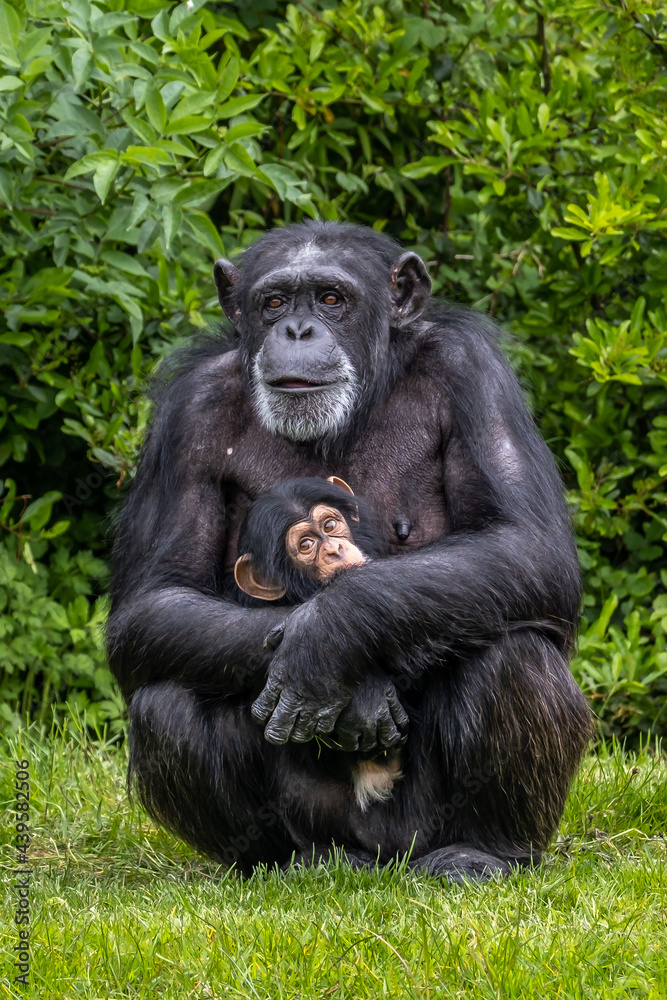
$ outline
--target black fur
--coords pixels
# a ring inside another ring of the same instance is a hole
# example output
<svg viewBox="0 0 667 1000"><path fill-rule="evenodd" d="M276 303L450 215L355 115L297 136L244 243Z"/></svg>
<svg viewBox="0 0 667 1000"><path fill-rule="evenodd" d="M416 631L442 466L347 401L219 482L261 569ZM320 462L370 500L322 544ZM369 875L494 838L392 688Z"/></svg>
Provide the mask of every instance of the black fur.
<svg viewBox="0 0 667 1000"><path fill-rule="evenodd" d="M235 326L231 340L210 340L179 361L162 391L132 490L119 518L109 633L109 660L130 706L132 780L152 815L203 850L247 870L259 862L282 864L333 842L355 857L378 856L381 863L411 849L415 866L454 879L466 872L484 875L538 858L557 826L572 775L589 738L591 716L568 670L580 600L579 574L570 523L555 465L525 406L520 388L497 345L497 331L485 316L434 302L420 315L425 280L393 267L400 249L379 232L329 223L307 223L271 232L242 256L239 276L220 297ZM378 513L386 556L340 576L301 606L288 610L284 639L276 653L262 645L267 633L286 618L285 607L241 608L226 582L238 552L238 530L253 501L280 481L291 477L340 475ZM359 382L358 402L342 434L300 444L269 432L258 422L250 396L251 361L273 329L250 291L261 276L285 267L296 275L288 307L302 317L309 308L353 361ZM386 707L386 676L390 676L411 719L401 779L391 799L360 813L351 794L347 755L323 747L313 736L353 729L371 739ZM313 252L345 271L361 290L334 321L320 308L311 276Z"/></svg>

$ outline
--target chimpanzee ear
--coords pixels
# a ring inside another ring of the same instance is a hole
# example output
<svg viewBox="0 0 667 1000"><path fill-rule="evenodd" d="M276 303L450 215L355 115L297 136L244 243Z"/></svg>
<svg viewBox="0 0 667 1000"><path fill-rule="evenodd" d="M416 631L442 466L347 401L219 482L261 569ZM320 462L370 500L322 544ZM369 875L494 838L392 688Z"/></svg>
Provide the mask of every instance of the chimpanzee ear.
<svg viewBox="0 0 667 1000"><path fill-rule="evenodd" d="M403 328L419 318L427 304L431 289L431 282L424 263L415 252L406 252L395 261L390 278L390 288L393 308L392 313L391 325L395 328Z"/></svg>
<svg viewBox="0 0 667 1000"><path fill-rule="evenodd" d="M350 495L354 495L354 493L350 486L343 480L340 478L335 476L327 477L327 481L335 485L349 493Z"/></svg>
<svg viewBox="0 0 667 1000"><path fill-rule="evenodd" d="M239 589L250 596L261 600L272 601L282 598L286 592L284 588L263 577L255 567L252 555L248 553L237 558L234 569L234 576Z"/></svg>
<svg viewBox="0 0 667 1000"><path fill-rule="evenodd" d="M240 279L240 274L237 268L228 260L221 258L215 261L213 271L220 304L230 322L234 323L238 321L241 311L236 302L234 290Z"/></svg>
<svg viewBox="0 0 667 1000"><path fill-rule="evenodd" d="M335 476L327 477L327 481L349 493L350 495L354 496L354 492L346 482L340 478ZM350 514L351 519L357 522L359 521L358 511L357 514Z"/></svg>

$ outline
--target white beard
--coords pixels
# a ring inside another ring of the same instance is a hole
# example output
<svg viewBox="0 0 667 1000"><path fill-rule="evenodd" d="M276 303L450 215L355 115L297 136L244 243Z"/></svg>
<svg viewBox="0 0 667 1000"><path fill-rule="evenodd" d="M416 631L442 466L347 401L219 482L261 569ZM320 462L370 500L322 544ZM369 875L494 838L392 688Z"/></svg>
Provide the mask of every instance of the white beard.
<svg viewBox="0 0 667 1000"><path fill-rule="evenodd" d="M331 374L337 377L336 383L315 392L301 393L287 393L274 390L263 379L258 356L254 360L252 382L252 402L259 421L269 432L281 435L293 441L309 441L333 436L343 428L350 418L358 395L358 382L352 362L344 355Z"/></svg>

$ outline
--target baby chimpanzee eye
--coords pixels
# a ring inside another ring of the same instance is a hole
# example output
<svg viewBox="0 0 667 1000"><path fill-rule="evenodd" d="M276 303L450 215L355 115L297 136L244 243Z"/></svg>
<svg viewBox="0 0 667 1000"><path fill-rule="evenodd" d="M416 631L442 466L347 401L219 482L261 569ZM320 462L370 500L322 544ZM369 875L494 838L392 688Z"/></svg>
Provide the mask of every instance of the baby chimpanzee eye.
<svg viewBox="0 0 667 1000"><path fill-rule="evenodd" d="M332 532L336 527L338 521L334 518L329 518L324 522L323 526L323 530L328 533Z"/></svg>
<svg viewBox="0 0 667 1000"><path fill-rule="evenodd" d="M299 543L299 551L306 553L312 549L314 543L312 539L308 538L303 538Z"/></svg>

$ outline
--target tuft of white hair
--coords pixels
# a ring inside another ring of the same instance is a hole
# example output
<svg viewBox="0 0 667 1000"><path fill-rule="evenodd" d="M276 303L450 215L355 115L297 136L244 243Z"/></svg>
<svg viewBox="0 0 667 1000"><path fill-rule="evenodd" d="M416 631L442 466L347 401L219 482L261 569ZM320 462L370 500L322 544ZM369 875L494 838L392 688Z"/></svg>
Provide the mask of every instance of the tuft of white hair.
<svg viewBox="0 0 667 1000"><path fill-rule="evenodd" d="M333 436L341 430L349 420L358 396L358 382L354 368L348 357L343 355L330 374L337 381L314 392L302 393L287 393L274 389L263 380L260 359L258 354L253 364L252 389L252 402L259 421L269 432L281 435L293 441L303 442Z"/></svg>
<svg viewBox="0 0 667 1000"><path fill-rule="evenodd" d="M352 778L355 798L361 810L365 811L372 802L379 802L386 801L391 797L394 784L403 776L400 767L400 751L395 751L371 760L358 762L353 769Z"/></svg>

